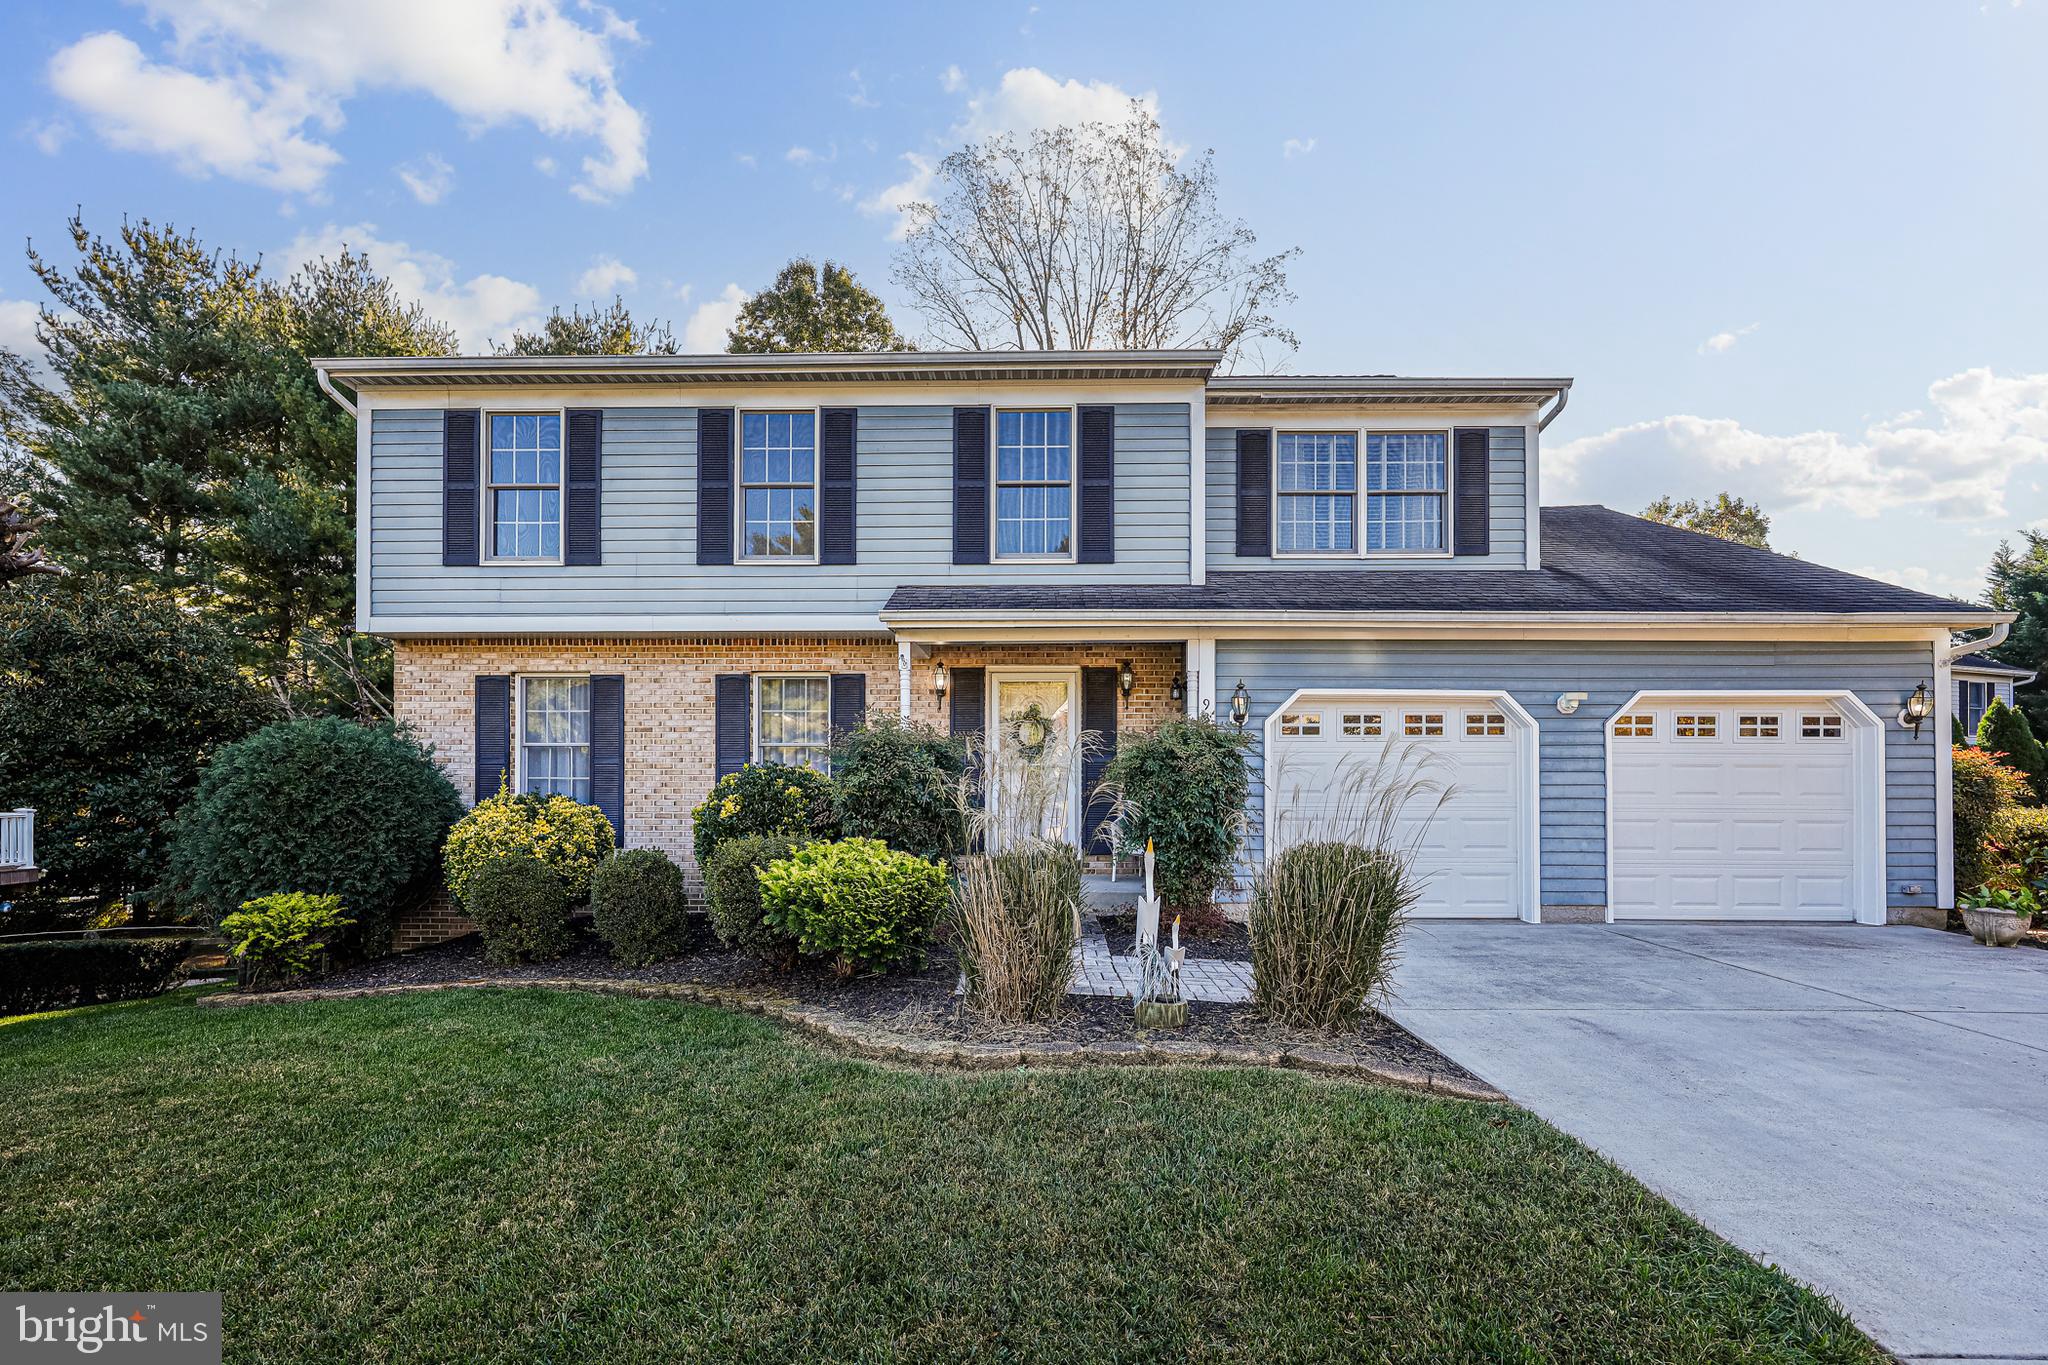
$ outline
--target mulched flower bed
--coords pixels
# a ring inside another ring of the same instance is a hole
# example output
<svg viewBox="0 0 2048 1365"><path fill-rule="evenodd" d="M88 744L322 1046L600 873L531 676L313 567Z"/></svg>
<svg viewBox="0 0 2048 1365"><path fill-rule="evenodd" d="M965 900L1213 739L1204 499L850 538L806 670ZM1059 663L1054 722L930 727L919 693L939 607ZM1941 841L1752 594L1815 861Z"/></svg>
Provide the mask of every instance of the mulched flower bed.
<svg viewBox="0 0 2048 1365"><path fill-rule="evenodd" d="M476 936L344 969L314 983L317 988L341 990L482 980L507 984L567 978L725 987L787 998L912 1038L993 1044L1135 1042L1146 1038L1248 1046L1277 1053L1287 1047L1314 1047L1374 1066L1417 1073L1461 1084L1482 1084L1450 1060L1381 1015L1367 1010L1357 1027L1335 1035L1282 1028L1263 1019L1248 1006L1194 1002L1185 1029L1141 1033L1134 1025L1129 1000L1070 996L1059 1015L1041 1023L1013 1024L982 1020L956 994L958 963L944 946L930 949L924 968L841 982L822 966L806 964L784 974L750 956L702 943L686 957L642 969L615 964L595 938L584 932L575 951L556 961L505 967L486 963Z"/></svg>
<svg viewBox="0 0 2048 1365"><path fill-rule="evenodd" d="M1209 927L1198 932L1183 924L1180 941L1191 958L1237 961L1250 961L1250 941L1247 925L1234 920L1226 920L1222 924ZM1097 915L1111 953L1121 955L1135 952L1136 915ZM1161 928L1162 940L1170 934L1171 917L1164 917Z"/></svg>

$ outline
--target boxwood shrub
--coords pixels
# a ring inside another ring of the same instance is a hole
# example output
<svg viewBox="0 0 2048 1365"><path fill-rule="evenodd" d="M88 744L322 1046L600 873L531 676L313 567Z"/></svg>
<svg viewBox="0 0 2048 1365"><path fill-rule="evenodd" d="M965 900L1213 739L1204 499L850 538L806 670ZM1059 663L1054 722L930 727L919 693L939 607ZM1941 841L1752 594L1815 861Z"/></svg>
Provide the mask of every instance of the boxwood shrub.
<svg viewBox="0 0 2048 1365"><path fill-rule="evenodd" d="M721 840L756 835L799 839L830 839L838 833L829 779L809 768L772 764L748 764L720 779L705 800L693 809L694 852L699 869L707 869Z"/></svg>
<svg viewBox="0 0 2048 1365"><path fill-rule="evenodd" d="M632 965L646 965L682 955L689 947L692 934L682 871L666 853L651 847L621 851L599 865L592 881L590 901L596 933L606 942L615 961Z"/></svg>
<svg viewBox="0 0 2048 1365"><path fill-rule="evenodd" d="M448 888L459 903L469 910L474 879L482 869L500 858L523 855L534 859L556 873L571 904L581 904L589 898L592 879L599 864L612 854L616 838L609 821L597 807L580 804L564 796L514 795L502 787L498 794L478 804L448 832L443 861Z"/></svg>
<svg viewBox="0 0 2048 1365"><path fill-rule="evenodd" d="M793 937L764 919L758 872L772 863L791 855L798 842L785 837L756 835L728 839L720 843L703 869L708 918L718 939L726 947L750 952L775 961L786 967L795 964L796 948Z"/></svg>
<svg viewBox="0 0 2048 1365"><path fill-rule="evenodd" d="M191 947L190 940L162 938L38 940L0 944L0 1017L160 994L179 978Z"/></svg>
<svg viewBox="0 0 2048 1365"><path fill-rule="evenodd" d="M552 960L565 955L574 944L569 895L557 871L526 853L503 855L484 864L469 879L465 908L482 933L486 960L503 965Z"/></svg>
<svg viewBox="0 0 2048 1365"><path fill-rule="evenodd" d="M833 749L831 787L840 836L878 839L899 850L932 859L952 857L966 848L966 819L960 786L967 762L965 742L924 725L909 725L885 713L846 733Z"/></svg>
<svg viewBox="0 0 2048 1365"><path fill-rule="evenodd" d="M807 844L759 872L764 920L794 938L801 954L830 957L834 972L843 978L919 959L925 939L949 898L945 866L895 850L875 839L850 839Z"/></svg>

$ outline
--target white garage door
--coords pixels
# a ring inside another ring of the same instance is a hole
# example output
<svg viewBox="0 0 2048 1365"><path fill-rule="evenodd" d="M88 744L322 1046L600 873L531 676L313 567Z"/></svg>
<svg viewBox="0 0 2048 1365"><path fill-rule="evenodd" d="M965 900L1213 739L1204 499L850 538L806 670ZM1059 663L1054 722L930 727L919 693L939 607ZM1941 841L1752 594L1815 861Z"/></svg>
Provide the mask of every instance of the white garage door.
<svg viewBox="0 0 2048 1365"><path fill-rule="evenodd" d="M1844 920L1854 919L1859 815L1853 722L1826 700L1701 700L1635 704L1612 722L1609 798L1613 844L1611 906L1615 919Z"/></svg>
<svg viewBox="0 0 2048 1365"><path fill-rule="evenodd" d="M1268 836L1270 849L1357 828L1371 785L1400 770L1421 771L1437 788L1419 794L1403 808L1394 838L1413 843L1426 890L1414 914L1446 917L1513 917L1522 913L1528 900L1525 836L1534 745L1527 718L1498 699L1463 700L1436 694L1334 694L1293 699L1268 721ZM1447 802L1439 794L1446 783L1452 790Z"/></svg>

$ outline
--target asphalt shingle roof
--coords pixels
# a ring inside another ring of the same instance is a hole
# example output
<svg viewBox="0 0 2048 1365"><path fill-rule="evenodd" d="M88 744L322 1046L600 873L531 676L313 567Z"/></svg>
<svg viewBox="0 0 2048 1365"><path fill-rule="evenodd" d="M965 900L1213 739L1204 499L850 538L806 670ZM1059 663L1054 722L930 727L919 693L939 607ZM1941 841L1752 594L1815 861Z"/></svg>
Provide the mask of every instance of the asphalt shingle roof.
<svg viewBox="0 0 2048 1365"><path fill-rule="evenodd" d="M1982 653L1971 653L1957 657L1952 662L1952 670L1986 672L2009 675L2017 677L2034 675L2034 670L2002 662Z"/></svg>
<svg viewBox="0 0 2048 1365"><path fill-rule="evenodd" d="M1394 612L1935 614L1965 621L1990 609L1887 584L1805 561L1662 525L1596 505L1543 508L1541 570L1461 569L1399 572L1384 569L1222 571L1209 573L1205 585L905 585L895 590L884 612L935 610L1193 612L1205 611L1348 612L1381 610Z"/></svg>

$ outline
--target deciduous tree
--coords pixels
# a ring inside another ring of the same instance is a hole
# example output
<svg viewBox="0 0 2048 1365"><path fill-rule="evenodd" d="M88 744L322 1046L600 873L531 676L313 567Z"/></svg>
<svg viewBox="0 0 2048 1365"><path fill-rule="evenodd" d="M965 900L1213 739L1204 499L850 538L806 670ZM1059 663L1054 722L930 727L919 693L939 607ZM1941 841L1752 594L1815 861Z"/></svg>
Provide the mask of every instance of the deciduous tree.
<svg viewBox="0 0 2048 1365"><path fill-rule="evenodd" d="M1771 522L1760 506L1723 491L1710 500L1659 498L1648 506L1642 515L1649 520L1674 526L1761 549L1770 549L1768 538Z"/></svg>
<svg viewBox="0 0 2048 1365"><path fill-rule="evenodd" d="M901 351L910 347L891 322L881 299L859 283L848 269L828 260L820 267L805 257L790 262L779 272L773 285L747 299L729 335L728 351L735 353L843 352Z"/></svg>
<svg viewBox="0 0 2048 1365"><path fill-rule="evenodd" d="M537 332L516 332L509 343L498 348L499 354L543 356L566 355L624 355L647 354L672 355L680 353L680 345L667 323L658 320L642 323L635 320L618 295L608 308L576 306L567 314L556 308Z"/></svg>

